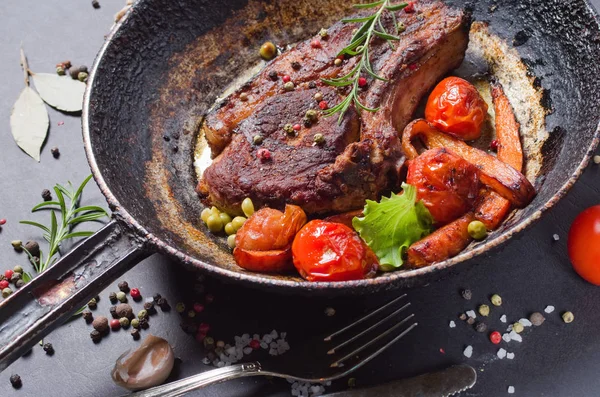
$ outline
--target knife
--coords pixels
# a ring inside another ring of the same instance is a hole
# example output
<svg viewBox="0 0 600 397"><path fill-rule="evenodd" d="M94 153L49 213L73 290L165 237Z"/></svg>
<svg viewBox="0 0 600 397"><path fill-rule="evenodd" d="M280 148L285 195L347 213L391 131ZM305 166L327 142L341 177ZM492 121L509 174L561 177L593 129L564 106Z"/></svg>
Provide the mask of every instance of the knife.
<svg viewBox="0 0 600 397"><path fill-rule="evenodd" d="M395 381L381 385L365 388L349 390L325 395L324 397L415 397L448 397L471 388L475 385L477 378L477 373L473 367L466 365L458 365L447 368L441 371L428 373L414 377Z"/></svg>

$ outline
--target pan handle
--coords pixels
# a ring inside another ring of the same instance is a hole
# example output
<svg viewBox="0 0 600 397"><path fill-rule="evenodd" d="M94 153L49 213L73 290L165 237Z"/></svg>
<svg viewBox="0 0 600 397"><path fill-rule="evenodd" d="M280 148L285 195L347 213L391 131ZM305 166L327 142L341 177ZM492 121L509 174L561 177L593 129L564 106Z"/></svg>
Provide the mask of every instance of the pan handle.
<svg viewBox="0 0 600 397"><path fill-rule="evenodd" d="M15 293L0 303L0 372L5 369L49 333L67 320L86 303L117 278L149 255L149 251L145 250L142 241L129 233L114 219L61 258L52 266L25 285Z"/></svg>

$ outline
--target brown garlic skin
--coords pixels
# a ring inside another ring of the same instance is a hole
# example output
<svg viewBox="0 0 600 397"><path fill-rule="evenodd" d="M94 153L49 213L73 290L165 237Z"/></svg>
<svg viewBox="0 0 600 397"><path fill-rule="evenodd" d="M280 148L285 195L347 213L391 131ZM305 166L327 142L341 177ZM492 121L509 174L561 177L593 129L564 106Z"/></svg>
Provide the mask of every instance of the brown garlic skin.
<svg viewBox="0 0 600 397"><path fill-rule="evenodd" d="M172 370L174 363L174 354L172 348L166 340L149 334L143 341L138 348L132 351L127 351L118 358L111 374L114 381L117 385L132 391L144 389L162 384L168 377Z"/></svg>

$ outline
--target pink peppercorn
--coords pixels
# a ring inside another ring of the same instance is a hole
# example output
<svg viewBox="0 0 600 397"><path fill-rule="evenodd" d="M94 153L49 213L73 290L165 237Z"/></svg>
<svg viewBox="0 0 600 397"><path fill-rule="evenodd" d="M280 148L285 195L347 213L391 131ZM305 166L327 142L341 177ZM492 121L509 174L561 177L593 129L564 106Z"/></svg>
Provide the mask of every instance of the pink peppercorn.
<svg viewBox="0 0 600 397"><path fill-rule="evenodd" d="M0 219L0 226L4 225L5 223L6 225L7 220L5 219Z"/></svg>
<svg viewBox="0 0 600 397"><path fill-rule="evenodd" d="M494 344L499 344L502 338L501 334L497 331L495 331L491 333L489 337L491 342Z"/></svg>
<svg viewBox="0 0 600 397"><path fill-rule="evenodd" d="M413 71L417 69L418 67L419 66L415 63L409 65L409 69Z"/></svg>
<svg viewBox="0 0 600 397"><path fill-rule="evenodd" d="M409 4L404 8L404 12L409 13L414 13L415 11L415 2L412 1L407 3Z"/></svg>
<svg viewBox="0 0 600 397"><path fill-rule="evenodd" d="M320 40L316 39L315 39L311 41L311 47L314 48L321 48L321 44Z"/></svg>
<svg viewBox="0 0 600 397"><path fill-rule="evenodd" d="M323 110L329 109L328 108L328 103L326 101L323 101L319 102L319 108Z"/></svg>
<svg viewBox="0 0 600 397"><path fill-rule="evenodd" d="M282 81L285 83L289 82L291 81L291 77L289 75L285 75L282 77Z"/></svg>
<svg viewBox="0 0 600 397"><path fill-rule="evenodd" d="M361 87L363 87L367 85L367 79L363 77L360 77L358 80L358 85Z"/></svg>
<svg viewBox="0 0 600 397"><path fill-rule="evenodd" d="M137 300L141 298L141 293L138 288L132 288L130 291L130 293L131 297L135 300Z"/></svg>
<svg viewBox="0 0 600 397"><path fill-rule="evenodd" d="M207 335L210 329L210 325L206 323L200 323L198 328L198 332Z"/></svg>
<svg viewBox="0 0 600 397"><path fill-rule="evenodd" d="M293 126L293 130L297 131L301 130L301 126L300 124L296 124Z"/></svg>
<svg viewBox="0 0 600 397"><path fill-rule="evenodd" d="M249 342L249 347L250 347L255 350L259 349L260 347L260 342L257 340L254 339Z"/></svg>
<svg viewBox="0 0 600 397"><path fill-rule="evenodd" d="M110 328L115 331L120 329L121 327L120 321L118 319L114 319L110 321Z"/></svg>
<svg viewBox="0 0 600 397"><path fill-rule="evenodd" d="M14 273L13 270L9 269L5 271L4 275L7 280L10 280L12 277Z"/></svg>
<svg viewBox="0 0 600 397"><path fill-rule="evenodd" d="M490 144L490 149L494 151L497 151L498 147L498 140L493 140Z"/></svg>
<svg viewBox="0 0 600 397"><path fill-rule="evenodd" d="M193 310L197 313L204 311L204 305L203 305L199 303L195 303L193 306Z"/></svg>
<svg viewBox="0 0 600 397"><path fill-rule="evenodd" d="M1 282L0 280L0 290L2 290L6 288L8 288L9 284L10 283L6 280L2 280Z"/></svg>
<svg viewBox="0 0 600 397"><path fill-rule="evenodd" d="M271 160L271 153L268 149L264 148L262 148L257 151L257 157L261 162L265 162Z"/></svg>

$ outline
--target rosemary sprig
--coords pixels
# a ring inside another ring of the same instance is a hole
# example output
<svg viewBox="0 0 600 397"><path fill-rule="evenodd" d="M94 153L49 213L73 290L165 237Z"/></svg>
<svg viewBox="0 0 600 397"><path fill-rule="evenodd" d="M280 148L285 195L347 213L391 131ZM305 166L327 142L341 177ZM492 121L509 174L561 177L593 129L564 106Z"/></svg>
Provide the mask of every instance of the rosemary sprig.
<svg viewBox="0 0 600 397"><path fill-rule="evenodd" d="M40 251L39 261L31 255L29 251L25 250L37 273L43 272L57 260L57 256L61 245L66 240L77 237L88 237L94 233L91 231L71 231L75 226L84 222L100 220L100 219L109 215L102 207L96 206L86 206L80 207L79 204L84 188L92 177L90 174L75 191L73 187L69 181L68 188L57 183L54 190L58 201L53 201L43 202L33 207L32 212L43 209L47 209L51 211L50 226L46 226L34 221L22 221L19 223L31 225L43 230L44 234L43 237L48 243L48 254L44 256L42 251ZM60 223L57 218L56 212L60 212Z"/></svg>
<svg viewBox="0 0 600 397"><path fill-rule="evenodd" d="M382 0L371 3L353 5L354 8L361 9L378 8L376 12L368 16L342 19L343 23L362 23L362 25L354 34L349 45L339 52L338 56L343 55L356 56L361 58L355 67L342 77L330 79L321 79L324 83L332 86L339 87L352 86L350 93L346 96L342 102L324 112L327 117L340 112L338 120L340 124L345 113L353 102L359 112L363 110L371 112L375 112L380 108L370 108L362 104L359 99L359 79L363 72L375 79L384 81L388 81L374 72L370 60L369 47L373 38L376 37L386 40L392 48L394 48L392 42L401 39L397 36L387 32L381 21L382 15L386 12L391 12L394 19L394 27L397 26L395 17L393 13L406 7L409 3L391 4L390 0Z"/></svg>

